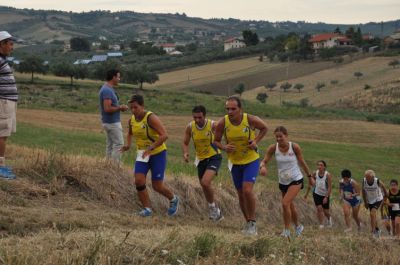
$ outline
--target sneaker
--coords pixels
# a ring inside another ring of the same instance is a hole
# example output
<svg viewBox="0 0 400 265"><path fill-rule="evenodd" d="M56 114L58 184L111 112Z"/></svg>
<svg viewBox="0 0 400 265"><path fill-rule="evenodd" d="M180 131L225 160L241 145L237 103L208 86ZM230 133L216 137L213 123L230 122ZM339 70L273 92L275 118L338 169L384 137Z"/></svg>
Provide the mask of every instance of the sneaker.
<svg viewBox="0 0 400 265"><path fill-rule="evenodd" d="M16 179L16 175L13 173L11 168L4 166L2 167L0 167L0 177L5 179L12 180L12 179Z"/></svg>
<svg viewBox="0 0 400 265"><path fill-rule="evenodd" d="M319 229L322 229L326 226L323 225L319 225Z"/></svg>
<svg viewBox="0 0 400 265"><path fill-rule="evenodd" d="M147 208L144 208L139 212L138 213L139 216L144 217L148 217L152 216L153 213L151 209L146 207Z"/></svg>
<svg viewBox="0 0 400 265"><path fill-rule="evenodd" d="M169 207L167 212L168 216L172 216L176 215L177 211L178 211L179 201L179 197L175 195L173 199L170 202L170 207Z"/></svg>
<svg viewBox="0 0 400 265"><path fill-rule="evenodd" d="M288 229L284 229L282 233L279 235L286 238L290 238L290 230Z"/></svg>
<svg viewBox="0 0 400 265"><path fill-rule="evenodd" d="M374 237L376 238L380 238L381 234L381 233L380 229L376 229L373 234Z"/></svg>
<svg viewBox="0 0 400 265"><path fill-rule="evenodd" d="M209 207L209 219L213 220L214 221L218 221L223 219L224 218L221 211L218 207Z"/></svg>
<svg viewBox="0 0 400 265"><path fill-rule="evenodd" d="M300 224L301 225L299 225L295 228L296 236L300 236L304 229L304 226Z"/></svg>
<svg viewBox="0 0 400 265"><path fill-rule="evenodd" d="M327 221L327 227L332 228L333 225L332 218L331 216Z"/></svg>
<svg viewBox="0 0 400 265"><path fill-rule="evenodd" d="M257 236L258 232L257 234L257 229L256 222L254 221L249 221L247 227L246 231L245 232L246 235L253 236Z"/></svg>
<svg viewBox="0 0 400 265"><path fill-rule="evenodd" d="M249 223L251 222L246 222L246 223L242 230L241 231L242 234L246 234L248 229Z"/></svg>

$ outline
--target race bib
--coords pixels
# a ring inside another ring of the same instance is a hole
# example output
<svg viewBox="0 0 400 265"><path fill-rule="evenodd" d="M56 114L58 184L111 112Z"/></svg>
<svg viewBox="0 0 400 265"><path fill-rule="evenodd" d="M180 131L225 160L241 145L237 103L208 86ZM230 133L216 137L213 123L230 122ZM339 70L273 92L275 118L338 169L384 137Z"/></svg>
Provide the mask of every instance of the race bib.
<svg viewBox="0 0 400 265"><path fill-rule="evenodd" d="M198 157L196 155L195 159L194 164L196 167L199 165L200 161Z"/></svg>
<svg viewBox="0 0 400 265"><path fill-rule="evenodd" d="M148 163L146 162L149 162L150 156L145 156L147 157L143 158L143 153L144 155L145 150L137 150L136 157L136 161Z"/></svg>
<svg viewBox="0 0 400 265"><path fill-rule="evenodd" d="M289 171L285 170L283 170L279 172L279 176L282 182L287 183L292 181L292 177Z"/></svg>
<svg viewBox="0 0 400 265"><path fill-rule="evenodd" d="M232 163L229 159L228 161L228 165L227 163L229 171L232 171L233 164Z"/></svg>
<svg viewBox="0 0 400 265"><path fill-rule="evenodd" d="M395 211L400 211L400 204L398 203L394 203L396 204L392 204L392 210Z"/></svg>
<svg viewBox="0 0 400 265"><path fill-rule="evenodd" d="M344 194L345 199L352 199L353 197L352 192L345 191Z"/></svg>

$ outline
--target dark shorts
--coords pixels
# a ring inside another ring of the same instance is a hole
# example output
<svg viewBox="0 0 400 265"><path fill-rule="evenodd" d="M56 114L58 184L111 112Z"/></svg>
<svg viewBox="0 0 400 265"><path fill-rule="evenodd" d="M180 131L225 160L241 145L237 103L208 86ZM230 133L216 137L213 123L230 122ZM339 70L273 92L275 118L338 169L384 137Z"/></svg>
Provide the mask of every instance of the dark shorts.
<svg viewBox="0 0 400 265"><path fill-rule="evenodd" d="M250 182L255 183L257 177L259 172L259 159L256 159L256 160L247 164L241 165L233 165L232 168L231 172L233 181L236 189L238 190L242 188L243 184L243 182Z"/></svg>
<svg viewBox="0 0 400 265"><path fill-rule="evenodd" d="M326 204L323 203L323 198L324 200L325 196L322 196L315 193L313 193L314 202L316 206L322 205L323 209L329 209L329 201L330 199L329 196Z"/></svg>
<svg viewBox="0 0 400 265"><path fill-rule="evenodd" d="M372 209L379 209L380 205L381 207L382 201L383 200L379 201L378 201L372 204L368 204L368 208L371 212Z"/></svg>
<svg viewBox="0 0 400 265"><path fill-rule="evenodd" d="M200 161L197 167L199 180L200 178L201 180L204 174L205 174L206 170L212 170L216 172L217 173L220 167L222 160L222 155L220 154L216 154L218 155L215 155L206 159Z"/></svg>
<svg viewBox="0 0 400 265"><path fill-rule="evenodd" d="M348 203L352 208L356 207L357 206L361 203L361 200L356 197L351 198L353 199L348 199L344 198L344 202Z"/></svg>
<svg viewBox="0 0 400 265"><path fill-rule="evenodd" d="M135 164L134 169L134 173L141 173L145 175L145 177L150 169L152 175L151 179L153 180L163 181L167 162L167 151L165 150L155 155L151 155L149 161L147 162L136 161Z"/></svg>
<svg viewBox="0 0 400 265"><path fill-rule="evenodd" d="M291 182L290 184L286 185L279 183L279 189L280 189L282 193L286 193L288 190L290 186L295 185L300 185L301 183L301 189L305 188L304 187L304 180L302 177L302 179L295 181Z"/></svg>
<svg viewBox="0 0 400 265"><path fill-rule="evenodd" d="M396 217L400 217L400 211L392 211L389 207L389 215L391 220L395 220Z"/></svg>

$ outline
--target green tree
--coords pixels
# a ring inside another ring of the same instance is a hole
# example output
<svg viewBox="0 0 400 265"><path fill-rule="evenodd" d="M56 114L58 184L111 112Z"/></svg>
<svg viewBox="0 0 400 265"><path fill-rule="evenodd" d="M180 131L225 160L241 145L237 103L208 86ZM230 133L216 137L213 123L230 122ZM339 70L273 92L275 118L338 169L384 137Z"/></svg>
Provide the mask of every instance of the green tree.
<svg viewBox="0 0 400 265"><path fill-rule="evenodd" d="M138 84L140 85L140 89L143 89L143 83L147 83L151 84L154 83L159 80L159 78L157 74L148 70L146 66L133 66L127 70L125 74L125 78L126 82L134 84Z"/></svg>
<svg viewBox="0 0 400 265"><path fill-rule="evenodd" d="M70 84L72 87L73 83L73 79L85 79L88 75L88 68L84 65L73 65L65 62L61 62L52 66L51 70L53 74L57 76L68 77L70 78Z"/></svg>
<svg viewBox="0 0 400 265"><path fill-rule="evenodd" d="M325 83L324 82L320 82L316 84L315 88L319 93L320 91L324 86L325 88Z"/></svg>
<svg viewBox="0 0 400 265"><path fill-rule="evenodd" d="M112 69L121 69L121 66L119 61L115 60L108 60L106 61L95 65L92 74L93 79L104 80L106 79L107 70L108 71Z"/></svg>
<svg viewBox="0 0 400 265"><path fill-rule="evenodd" d="M358 81L359 79L360 78L364 75L363 74L362 72L355 72L354 75L357 79Z"/></svg>
<svg viewBox="0 0 400 265"><path fill-rule="evenodd" d="M243 83L239 83L236 87L234 91L241 96L242 94L245 90L245 85Z"/></svg>
<svg viewBox="0 0 400 265"><path fill-rule="evenodd" d="M336 27L336 28L333 33L335 33L341 35L342 33L339 27Z"/></svg>
<svg viewBox="0 0 400 265"><path fill-rule="evenodd" d="M300 83L298 83L294 85L294 88L298 90L299 94L301 91L304 87L304 85Z"/></svg>
<svg viewBox="0 0 400 265"><path fill-rule="evenodd" d="M275 83L277 82L268 82L264 87L269 89L270 91L274 90L272 89L275 88L277 84Z"/></svg>
<svg viewBox="0 0 400 265"><path fill-rule="evenodd" d="M249 46L257 45L259 43L259 39L257 33L254 32L250 30L244 30L242 33L243 39L246 45Z"/></svg>
<svg viewBox="0 0 400 265"><path fill-rule="evenodd" d="M265 103L267 98L268 98L268 95L265 93L258 93L256 99L262 103Z"/></svg>
<svg viewBox="0 0 400 265"><path fill-rule="evenodd" d="M39 73L44 74L47 72L47 68L44 64L43 60L40 58L36 56L33 55L26 58L20 63L18 67L18 71L22 73L31 73L31 80L32 84L34 80L34 73Z"/></svg>
<svg viewBox="0 0 400 265"><path fill-rule="evenodd" d="M90 51L90 44L88 40L84 38L80 37L75 37L70 39L70 45L72 50L77 51Z"/></svg>
<svg viewBox="0 0 400 265"><path fill-rule="evenodd" d="M280 88L283 89L284 93L285 92L292 87L292 84L291 84L287 82L286 82L282 84L281 84Z"/></svg>
<svg viewBox="0 0 400 265"><path fill-rule="evenodd" d="M360 27L358 27L356 32L354 33L353 37L353 41L355 45L360 46L362 45L363 41L362 37L362 33Z"/></svg>

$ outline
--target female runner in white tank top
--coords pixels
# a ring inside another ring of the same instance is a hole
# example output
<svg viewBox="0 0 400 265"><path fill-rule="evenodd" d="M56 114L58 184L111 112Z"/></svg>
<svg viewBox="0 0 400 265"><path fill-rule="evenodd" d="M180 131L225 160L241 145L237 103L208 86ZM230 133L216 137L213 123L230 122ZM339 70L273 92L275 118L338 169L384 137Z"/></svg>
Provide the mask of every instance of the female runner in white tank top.
<svg viewBox="0 0 400 265"><path fill-rule="evenodd" d="M282 202L284 225L284 229L281 235L285 237L290 237L290 222L292 221L295 227L297 237L301 234L304 228L298 220L298 215L293 202L299 192L303 187L303 177L300 166L309 178L311 177L310 171L303 157L301 149L299 145L295 143L289 142L287 129L281 125L275 129L274 133L277 143L273 144L268 147L264 158L260 164L260 174L266 176L267 172L266 165L274 154L276 159L278 171L279 183L279 187L282 193Z"/></svg>

